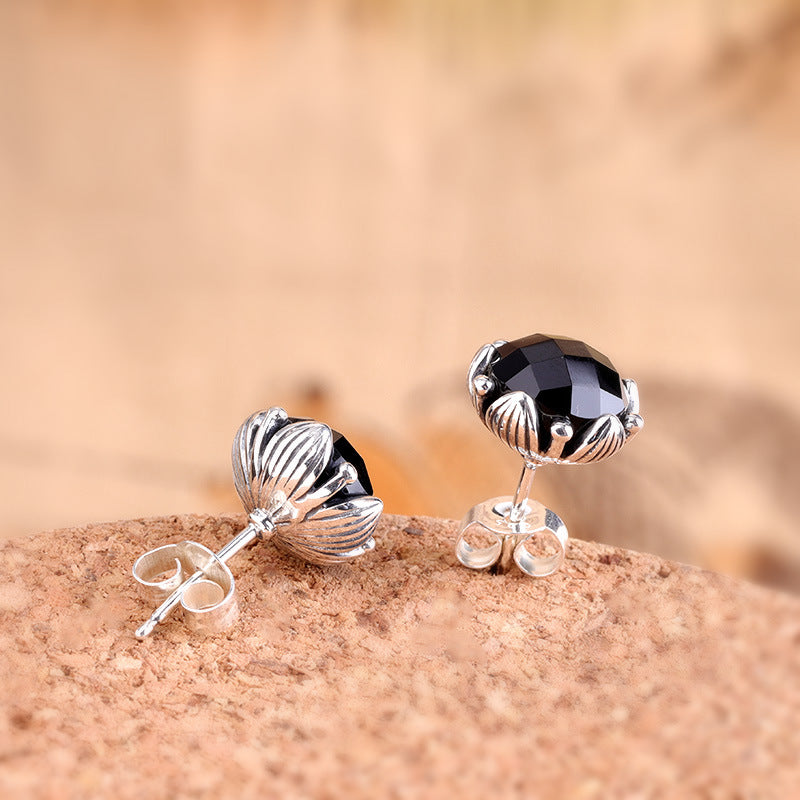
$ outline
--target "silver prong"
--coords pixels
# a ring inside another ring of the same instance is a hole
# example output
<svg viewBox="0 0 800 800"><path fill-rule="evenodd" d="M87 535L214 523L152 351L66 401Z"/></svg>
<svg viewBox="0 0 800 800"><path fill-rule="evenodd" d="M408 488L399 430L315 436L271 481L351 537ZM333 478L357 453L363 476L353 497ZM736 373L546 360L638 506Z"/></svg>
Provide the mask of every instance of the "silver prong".
<svg viewBox="0 0 800 800"><path fill-rule="evenodd" d="M482 375L478 375L473 378L472 384L476 394L481 397L486 396L494 387L494 382L488 376Z"/></svg>
<svg viewBox="0 0 800 800"><path fill-rule="evenodd" d="M630 439L641 431L644 426L644 420L639 414L627 414L623 421L623 426L625 430L627 439Z"/></svg>
<svg viewBox="0 0 800 800"><path fill-rule="evenodd" d="M639 413L639 396L638 387L634 379L623 379L622 382L628 399L625 411L626 414L631 414L635 415Z"/></svg>
<svg viewBox="0 0 800 800"><path fill-rule="evenodd" d="M483 417L483 397L493 388L493 384L484 383L488 379L488 373L492 364L500 357L495 344L486 344L480 348L470 363L467 374L467 386L474 406L477 412ZM475 380L480 377L484 378L483 382Z"/></svg>
<svg viewBox="0 0 800 800"><path fill-rule="evenodd" d="M335 474L324 484L317 489L309 493L301 500L296 503L298 517L303 517L309 509L315 507L337 493L343 488L357 480L358 476L356 468L348 462L340 464Z"/></svg>
<svg viewBox="0 0 800 800"><path fill-rule="evenodd" d="M561 455L566 444L571 438L573 434L573 428L568 418L557 418L553 420L550 428L551 438L551 443L546 454L546 458L551 459L558 459Z"/></svg>
<svg viewBox="0 0 800 800"><path fill-rule="evenodd" d="M637 383L632 379L623 379L623 383L627 396L627 403L622 420L626 435L626 440L631 438L637 434L644 426L644 421L639 412L639 395Z"/></svg>
<svg viewBox="0 0 800 800"><path fill-rule="evenodd" d="M372 533L383 508L383 502L372 496L358 496L351 498L346 498L334 505L322 505L312 511L301 524L291 525L275 538L279 547L316 564L341 563L372 549L374 545Z"/></svg>

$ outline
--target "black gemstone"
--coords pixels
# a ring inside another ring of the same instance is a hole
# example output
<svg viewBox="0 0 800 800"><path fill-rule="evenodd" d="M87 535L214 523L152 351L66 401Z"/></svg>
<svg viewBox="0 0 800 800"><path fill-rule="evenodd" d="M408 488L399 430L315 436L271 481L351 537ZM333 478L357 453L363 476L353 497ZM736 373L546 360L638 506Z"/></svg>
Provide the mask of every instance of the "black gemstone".
<svg viewBox="0 0 800 800"><path fill-rule="evenodd" d="M349 462L356 470L358 476L354 482L346 485L328 500L324 505L335 505L346 500L356 497L372 495L373 490L364 460L347 439L339 431L332 430L333 438L333 455L328 469L323 477L323 481L337 469L343 462Z"/></svg>
<svg viewBox="0 0 800 800"><path fill-rule="evenodd" d="M601 416L608 414L619 415L625 408L624 391L620 377L610 360L598 351L578 340L536 334L525 338L506 343L498 348L500 358L492 366L490 371L495 383L489 402L506 393L513 391L523 391L536 401L538 408L545 415L569 418L575 430Z"/></svg>

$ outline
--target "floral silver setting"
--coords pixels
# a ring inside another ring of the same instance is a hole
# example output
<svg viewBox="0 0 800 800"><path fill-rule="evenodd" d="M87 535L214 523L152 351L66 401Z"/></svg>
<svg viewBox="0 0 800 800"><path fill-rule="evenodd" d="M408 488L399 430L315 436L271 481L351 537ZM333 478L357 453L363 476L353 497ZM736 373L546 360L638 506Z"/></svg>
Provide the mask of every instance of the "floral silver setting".
<svg viewBox="0 0 800 800"><path fill-rule="evenodd" d="M644 422L639 413L639 396L637 384L633 379L621 379L626 401L624 410L619 414L605 414L579 429L566 417L546 415L530 395L522 391L507 392L487 405L486 401L496 382L491 375L491 368L500 358L499 347L509 344L504 340L482 346L469 365L467 384L473 405L485 425L502 441L525 459L540 464L585 464L600 461L617 453L623 445L643 428ZM546 429L549 435L547 448L540 447L541 431Z"/></svg>
<svg viewBox="0 0 800 800"><path fill-rule="evenodd" d="M136 580L154 595L166 598L145 624L136 631L136 637L145 638L179 604L189 625L197 631L211 632L227 628L238 616L234 580L226 561L253 542L271 539L283 550L312 563L324 565L347 562L375 548L373 533L384 506L381 500L371 495L371 485L362 459L342 436L316 420L292 420L282 408L275 407L253 414L239 427L232 446L233 482L250 520L248 526L217 553L193 541L166 545L147 552L134 563L133 574Z"/></svg>

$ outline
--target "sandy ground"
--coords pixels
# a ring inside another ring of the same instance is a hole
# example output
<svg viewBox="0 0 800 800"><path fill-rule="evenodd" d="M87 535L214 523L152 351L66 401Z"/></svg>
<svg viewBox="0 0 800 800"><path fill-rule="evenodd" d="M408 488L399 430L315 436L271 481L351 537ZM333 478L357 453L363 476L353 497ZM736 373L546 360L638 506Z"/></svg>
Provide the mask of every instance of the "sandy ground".
<svg viewBox="0 0 800 800"><path fill-rule="evenodd" d="M241 618L225 635L193 638L178 618L169 620L148 640L138 643L131 633L152 608L138 593L129 571L134 558L146 548L187 537L219 546L243 524L243 516L190 516L113 523L42 534L4 543L0 556L0 752L3 795L12 798L231 796L242 797L365 797L791 798L800 782L799 600L655 557L573 540L563 571L547 580L473 573L455 563L455 523L427 518L384 517L376 533L378 548L352 564L333 568L310 567L263 544L232 561L240 598Z"/></svg>
<svg viewBox="0 0 800 800"><path fill-rule="evenodd" d="M484 18L475 3L462 16L423 15L411 0L375 16L345 4L207 4L200 9L86 2L0 5L0 302L0 536L95 520L238 508L228 485L227 453L232 434L246 414L279 401L298 413L325 396L321 410L366 450L389 510L459 517L475 501L512 490L517 466L477 424L462 389L463 372L479 344L541 330L581 337L610 355L624 375L639 378L648 429L614 467L543 477L541 485L579 536L617 542L784 584L800 584L795 494L800 407L797 220L800 173L800 70L797 13L792 3L716 3L624 4L603 19L574 13L518 20L511 4Z"/></svg>

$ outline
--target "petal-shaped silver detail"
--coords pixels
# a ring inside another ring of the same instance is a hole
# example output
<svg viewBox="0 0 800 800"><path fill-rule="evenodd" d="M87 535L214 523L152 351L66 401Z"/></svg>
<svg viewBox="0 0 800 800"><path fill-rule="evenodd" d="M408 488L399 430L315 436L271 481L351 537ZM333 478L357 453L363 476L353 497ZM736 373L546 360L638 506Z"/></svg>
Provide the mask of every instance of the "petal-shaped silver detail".
<svg viewBox="0 0 800 800"><path fill-rule="evenodd" d="M492 344L487 344L480 348L474 357L468 369L467 380L468 390L474 406L479 415L483 415L483 401L486 391L481 392L476 385L476 378L482 378L492 381L488 376L490 365L499 358L497 346L504 343L499 341ZM486 385L486 381L479 380L478 385Z"/></svg>
<svg viewBox="0 0 800 800"><path fill-rule="evenodd" d="M644 426L644 421L639 412L639 396L637 384L633 379L623 379L623 383L628 399L625 411L623 415L623 424L628 440L636 435Z"/></svg>
<svg viewBox="0 0 800 800"><path fill-rule="evenodd" d="M331 429L324 424L312 421L299 421L286 426L278 431L271 440L265 472L268 477L263 486L270 497L279 492L290 501L302 496L311 489L315 482L321 475L331 458L333 449Z"/></svg>
<svg viewBox="0 0 800 800"><path fill-rule="evenodd" d="M562 456L563 461L569 463L589 463L599 461L609 457L618 451L624 443L626 438L626 432L620 419L616 415L608 414L598 418L577 435L573 441L579 442L572 452Z"/></svg>
<svg viewBox="0 0 800 800"><path fill-rule="evenodd" d="M269 409L253 414L242 423L234 438L232 446L232 462L235 488L248 512L258 507L257 497L254 488L261 485L257 477L264 469L264 456L267 444L272 434L287 422L288 416L282 408L273 407Z"/></svg>
<svg viewBox="0 0 800 800"><path fill-rule="evenodd" d="M538 416L534 400L524 392L517 391L505 394L491 404L485 412L485 424L496 436L527 459L540 459L538 435Z"/></svg>
<svg viewBox="0 0 800 800"><path fill-rule="evenodd" d="M630 439L641 431L644 426L644 420L639 414L630 414L625 417L623 425L627 435L627 438Z"/></svg>
<svg viewBox="0 0 800 800"><path fill-rule="evenodd" d="M283 549L316 564L328 564L342 562L360 555L374 547L372 534L383 509L383 501L371 496L362 496L349 499L337 505L319 507L313 511L300 523L280 527L274 538L275 543Z"/></svg>
<svg viewBox="0 0 800 800"><path fill-rule="evenodd" d="M282 409L271 409L252 416L240 428L234 440L232 456L235 487L247 511L251 512L256 508L276 513L287 504L302 498L312 487L323 472L331 458L333 446L330 428L322 423L304 420L284 425L286 417Z"/></svg>
<svg viewBox="0 0 800 800"><path fill-rule="evenodd" d="M625 414L639 414L639 396L638 387L634 379L621 379L627 396L627 402L625 410Z"/></svg>

